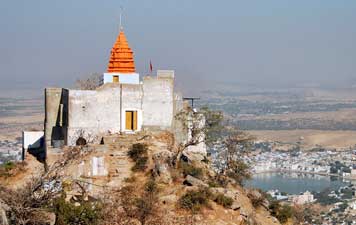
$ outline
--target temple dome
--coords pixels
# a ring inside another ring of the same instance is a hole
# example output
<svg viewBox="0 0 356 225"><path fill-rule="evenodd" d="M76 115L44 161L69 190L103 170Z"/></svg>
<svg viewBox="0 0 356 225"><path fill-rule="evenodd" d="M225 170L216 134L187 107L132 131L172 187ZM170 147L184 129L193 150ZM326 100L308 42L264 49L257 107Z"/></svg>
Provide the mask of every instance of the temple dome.
<svg viewBox="0 0 356 225"><path fill-rule="evenodd" d="M135 65L134 61L133 52L130 48L124 33L123 30L121 30L113 47L112 47L110 59L108 65L108 67L107 72L112 73L110 72L129 73L134 73L135 71Z"/></svg>

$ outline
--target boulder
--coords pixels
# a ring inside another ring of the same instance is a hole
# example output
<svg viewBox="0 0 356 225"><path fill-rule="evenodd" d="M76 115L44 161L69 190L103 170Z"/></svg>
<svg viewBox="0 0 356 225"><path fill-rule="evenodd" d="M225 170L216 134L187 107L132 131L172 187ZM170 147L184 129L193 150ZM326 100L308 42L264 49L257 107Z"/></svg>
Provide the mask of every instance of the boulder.
<svg viewBox="0 0 356 225"><path fill-rule="evenodd" d="M237 209L238 211L241 207L241 205L238 201L234 201L230 208L236 211Z"/></svg>
<svg viewBox="0 0 356 225"><path fill-rule="evenodd" d="M200 162L207 158L207 148L205 143L203 142L202 142L195 145L188 146L183 152L182 157L186 159L187 161L192 162Z"/></svg>
<svg viewBox="0 0 356 225"><path fill-rule="evenodd" d="M160 197L160 202L162 202L164 204L174 204L178 201L178 197L174 194L170 194L172 195L168 195Z"/></svg>
<svg viewBox="0 0 356 225"><path fill-rule="evenodd" d="M240 215L247 219L249 216L249 215L244 209L240 209Z"/></svg>
<svg viewBox="0 0 356 225"><path fill-rule="evenodd" d="M255 198L262 198L262 195L258 190L254 189L249 189L248 192L248 196L253 196Z"/></svg>
<svg viewBox="0 0 356 225"><path fill-rule="evenodd" d="M198 191L199 189L199 187L195 186L185 186L184 188L184 192Z"/></svg>
<svg viewBox="0 0 356 225"><path fill-rule="evenodd" d="M156 176L158 182L162 183L169 184L172 182L172 178L169 169L169 165L172 161L172 159L174 155L172 152L168 151L163 151L153 155L152 158L154 162L155 166L154 169L154 173Z"/></svg>
<svg viewBox="0 0 356 225"><path fill-rule="evenodd" d="M219 187L217 188L211 188L212 193L215 194L222 194L235 200L237 200L240 194L237 190L233 190L225 188Z"/></svg>
<svg viewBox="0 0 356 225"><path fill-rule="evenodd" d="M183 152L183 157L184 157L188 160L186 161L193 162L200 162L205 159L204 155L200 154L201 153L197 153L186 151Z"/></svg>
<svg viewBox="0 0 356 225"><path fill-rule="evenodd" d="M270 208L269 207L269 201L265 198L264 197L261 192L255 189L249 189L247 194L250 199L260 199L262 200L260 205L266 209Z"/></svg>
<svg viewBox="0 0 356 225"><path fill-rule="evenodd" d="M203 188L208 187L209 187L209 185L205 183L201 180L190 175L188 175L185 180L184 183L192 186L203 187Z"/></svg>
<svg viewBox="0 0 356 225"><path fill-rule="evenodd" d="M239 199L239 197L240 193L236 190L234 190L226 188L219 187L217 188L212 188L210 189L212 193L216 195L217 194L223 194L223 195L232 199L233 199L233 203L230 208L234 210L238 210L241 209L241 205Z"/></svg>

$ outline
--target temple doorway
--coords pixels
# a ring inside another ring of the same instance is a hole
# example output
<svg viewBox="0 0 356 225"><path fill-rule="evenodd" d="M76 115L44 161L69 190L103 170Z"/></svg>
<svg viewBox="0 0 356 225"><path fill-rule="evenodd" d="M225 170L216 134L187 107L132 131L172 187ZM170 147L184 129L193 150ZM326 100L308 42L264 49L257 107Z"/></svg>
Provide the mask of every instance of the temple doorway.
<svg viewBox="0 0 356 225"><path fill-rule="evenodd" d="M125 129L128 130L137 130L137 111L126 111L125 114L126 119L125 124Z"/></svg>

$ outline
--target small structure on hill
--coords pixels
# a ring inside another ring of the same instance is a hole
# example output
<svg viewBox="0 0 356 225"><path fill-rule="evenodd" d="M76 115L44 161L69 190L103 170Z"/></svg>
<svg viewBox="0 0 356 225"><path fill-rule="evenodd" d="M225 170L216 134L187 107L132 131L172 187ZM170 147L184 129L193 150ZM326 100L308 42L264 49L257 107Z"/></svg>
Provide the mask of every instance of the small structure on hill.
<svg viewBox="0 0 356 225"><path fill-rule="evenodd" d="M122 28L111 51L111 55L108 63L107 72L103 73L102 80L102 84L95 90L77 90L62 88L56 88L50 87L45 89L45 130L44 134L46 147L52 146L57 147L64 145L74 146L79 138L84 138L88 142L100 142L101 138L105 135L116 133L134 133L143 130L169 130L173 127L175 114L183 108L183 103L182 96L174 92L174 71L170 70L158 70L156 76L145 76L140 79L140 75L136 71L133 54L123 31Z"/></svg>

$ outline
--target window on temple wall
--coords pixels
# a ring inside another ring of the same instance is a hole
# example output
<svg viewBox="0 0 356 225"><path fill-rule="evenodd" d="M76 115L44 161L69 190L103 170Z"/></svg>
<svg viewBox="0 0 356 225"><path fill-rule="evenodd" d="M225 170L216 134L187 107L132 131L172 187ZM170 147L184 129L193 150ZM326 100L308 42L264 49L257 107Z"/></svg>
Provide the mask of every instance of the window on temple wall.
<svg viewBox="0 0 356 225"><path fill-rule="evenodd" d="M113 83L119 83L119 76L113 76Z"/></svg>
<svg viewBox="0 0 356 225"><path fill-rule="evenodd" d="M125 124L125 129L128 130L137 130L137 111L126 111L125 114L126 119Z"/></svg>

